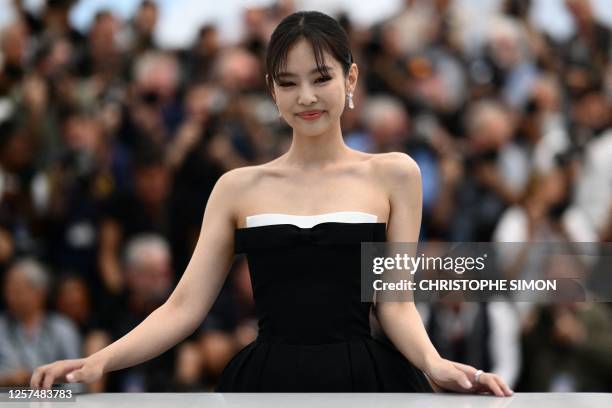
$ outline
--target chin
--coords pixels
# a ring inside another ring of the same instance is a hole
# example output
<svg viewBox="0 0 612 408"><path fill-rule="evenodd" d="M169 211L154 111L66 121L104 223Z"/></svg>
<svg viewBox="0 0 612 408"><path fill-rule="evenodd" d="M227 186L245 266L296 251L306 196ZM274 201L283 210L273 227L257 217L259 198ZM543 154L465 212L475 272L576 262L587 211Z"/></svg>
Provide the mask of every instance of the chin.
<svg viewBox="0 0 612 408"><path fill-rule="evenodd" d="M320 135L324 134L330 131L331 130L331 126L315 126L309 127L301 126L296 129L300 135L302 135L306 137L316 137Z"/></svg>
<svg viewBox="0 0 612 408"><path fill-rule="evenodd" d="M329 120L321 121L317 123L298 123L299 119L290 124L293 129L298 133L307 137L313 137L321 135L331 131L333 127Z"/></svg>

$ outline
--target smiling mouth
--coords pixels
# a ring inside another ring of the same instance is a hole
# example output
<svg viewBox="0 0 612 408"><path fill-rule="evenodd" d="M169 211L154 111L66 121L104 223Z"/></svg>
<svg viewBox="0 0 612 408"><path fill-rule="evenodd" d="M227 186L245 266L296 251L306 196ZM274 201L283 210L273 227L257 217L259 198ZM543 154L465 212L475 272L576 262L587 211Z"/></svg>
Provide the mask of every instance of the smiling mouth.
<svg viewBox="0 0 612 408"><path fill-rule="evenodd" d="M322 115L324 111L310 111L298 113L297 116L303 119L308 120L313 120L317 119Z"/></svg>

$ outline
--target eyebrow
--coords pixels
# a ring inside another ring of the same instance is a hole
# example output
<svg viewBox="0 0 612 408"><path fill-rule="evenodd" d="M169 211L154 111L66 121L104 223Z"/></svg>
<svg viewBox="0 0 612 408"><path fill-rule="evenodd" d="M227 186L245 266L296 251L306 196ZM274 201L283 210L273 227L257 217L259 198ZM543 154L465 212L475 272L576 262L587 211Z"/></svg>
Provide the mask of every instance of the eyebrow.
<svg viewBox="0 0 612 408"><path fill-rule="evenodd" d="M329 71L327 72L333 71L333 67L327 66L323 66L322 65L321 70L317 67L313 69L309 72L309 75L312 75L321 71ZM278 75L279 78L284 77L294 77L298 75L292 73L286 72L280 72Z"/></svg>

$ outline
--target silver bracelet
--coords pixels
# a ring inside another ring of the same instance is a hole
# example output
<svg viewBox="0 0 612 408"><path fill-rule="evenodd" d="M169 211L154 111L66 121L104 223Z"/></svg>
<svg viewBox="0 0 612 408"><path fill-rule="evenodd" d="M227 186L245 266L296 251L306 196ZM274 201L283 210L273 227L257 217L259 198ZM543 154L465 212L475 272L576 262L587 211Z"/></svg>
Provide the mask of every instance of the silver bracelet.
<svg viewBox="0 0 612 408"><path fill-rule="evenodd" d="M474 377L475 383L479 383L480 376L483 374L483 370L477 370L475 374L474 373Z"/></svg>

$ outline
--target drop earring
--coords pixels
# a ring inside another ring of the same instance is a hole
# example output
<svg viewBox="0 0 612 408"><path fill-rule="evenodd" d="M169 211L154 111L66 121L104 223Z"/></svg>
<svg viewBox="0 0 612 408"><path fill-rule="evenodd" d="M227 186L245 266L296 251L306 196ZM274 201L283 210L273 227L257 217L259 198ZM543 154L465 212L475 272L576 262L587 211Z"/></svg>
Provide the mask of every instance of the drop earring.
<svg viewBox="0 0 612 408"><path fill-rule="evenodd" d="M353 95L352 91L348 91L350 92L347 92L348 106L349 109L354 109Z"/></svg>

